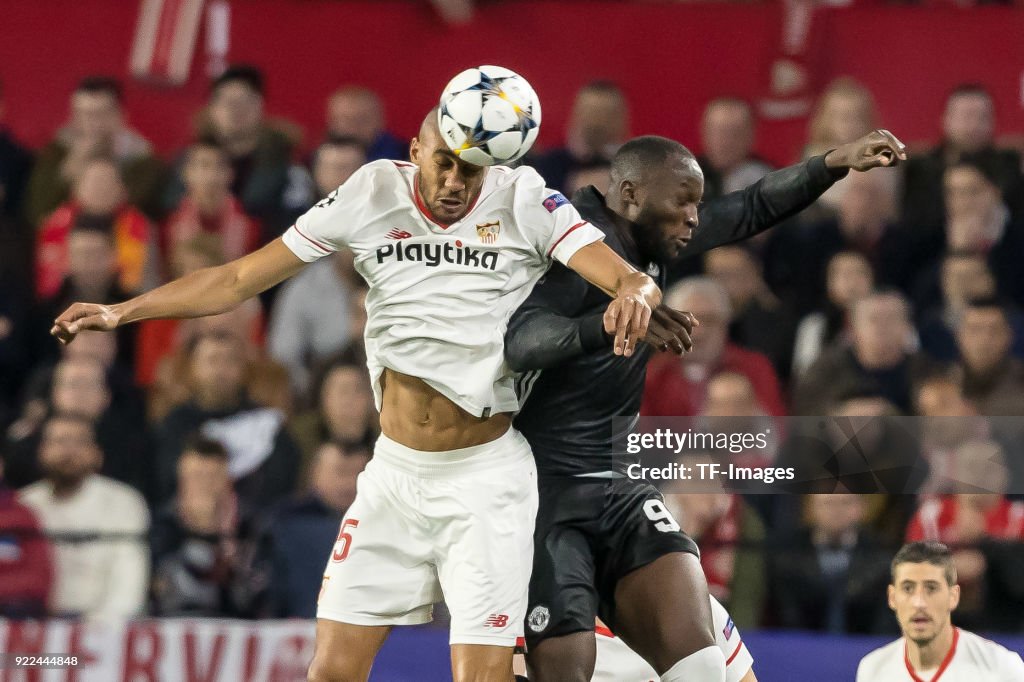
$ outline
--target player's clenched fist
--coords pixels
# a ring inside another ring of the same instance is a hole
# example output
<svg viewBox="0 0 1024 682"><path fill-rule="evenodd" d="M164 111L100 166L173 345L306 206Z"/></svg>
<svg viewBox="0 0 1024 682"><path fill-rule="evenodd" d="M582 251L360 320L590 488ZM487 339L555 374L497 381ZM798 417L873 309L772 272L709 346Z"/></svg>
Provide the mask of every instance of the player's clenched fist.
<svg viewBox="0 0 1024 682"><path fill-rule="evenodd" d="M62 313L55 321L49 333L62 343L69 344L79 332L88 330L107 331L115 329L120 321L120 315L113 306L88 303L75 303Z"/></svg>
<svg viewBox="0 0 1024 682"><path fill-rule="evenodd" d="M661 303L654 309L644 341L660 351L671 351L680 355L693 349L692 335L693 327L700 325L699 320L690 313L675 310Z"/></svg>
<svg viewBox="0 0 1024 682"><path fill-rule="evenodd" d="M604 313L604 327L606 332L614 335L614 353L618 355L631 356L638 340L643 339L647 333L652 311L661 303L661 291L650 277L643 273L633 272L622 279L615 298Z"/></svg>
<svg viewBox="0 0 1024 682"><path fill-rule="evenodd" d="M842 145L828 153L825 158L826 165L831 168L846 168L861 172L880 167L891 167L907 159L906 146L890 132L884 129L877 129L853 142Z"/></svg>

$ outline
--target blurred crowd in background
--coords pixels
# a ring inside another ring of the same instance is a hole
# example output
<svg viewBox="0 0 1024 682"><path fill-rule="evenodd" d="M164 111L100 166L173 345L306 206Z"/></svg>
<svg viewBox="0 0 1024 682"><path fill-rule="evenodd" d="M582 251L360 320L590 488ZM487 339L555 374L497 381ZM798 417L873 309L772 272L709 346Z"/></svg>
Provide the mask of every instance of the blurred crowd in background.
<svg viewBox="0 0 1024 682"><path fill-rule="evenodd" d="M186 321L149 321L108 334L86 333L64 348L47 335L54 317L74 300L114 303L181 275L238 257L266 244L370 159L407 158L407 142L390 133L378 96L362 87L342 87L327 100L320 144L301 148L293 125L265 118L263 78L257 68L234 65L214 81L193 142L173 158L160 158L124 118L119 81L103 76L85 78L69 96L67 122L42 149L27 151L5 127L0 89L0 550L0 616L135 616L313 617L323 566L379 430L362 351L365 287L347 251L322 259L288 282L222 316ZM669 496L682 527L698 540L712 591L728 606L738 625L857 633L894 631L883 597L892 550L908 539L936 538L955 546L963 593L958 622L979 630L1024 629L1024 501L1008 493L1024 489L1024 438L1007 417L1024 417L1024 179L1019 151L995 147L992 99L982 85L965 84L950 92L936 142L899 168L851 174L806 211L756 239L675 264L665 302L700 318L692 354L658 356L649 367L644 415L883 417L908 414L933 421L914 438L883 426L862 434L861 448L922 463L912 497L861 493L750 498L727 493ZM537 150L526 160L567 196L586 185L608 188L610 158L631 133L627 100L615 83L596 81L580 89L561 148ZM773 168L754 154L756 119L747 101L723 97L706 104L699 140L689 140L706 175L705 201L752 185ZM805 159L857 139L879 126L872 92L844 77L822 92L809 126ZM978 494L948 494L952 480L973 482ZM777 460L814 456L782 449Z"/></svg>

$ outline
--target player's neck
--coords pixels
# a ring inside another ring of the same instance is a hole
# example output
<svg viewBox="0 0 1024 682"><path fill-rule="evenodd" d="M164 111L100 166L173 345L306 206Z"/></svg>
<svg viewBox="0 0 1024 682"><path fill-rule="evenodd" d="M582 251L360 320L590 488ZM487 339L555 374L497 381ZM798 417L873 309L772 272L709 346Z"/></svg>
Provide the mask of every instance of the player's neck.
<svg viewBox="0 0 1024 682"><path fill-rule="evenodd" d="M907 656L917 672L936 671L942 664L953 645L955 627L948 623L936 637L925 645L919 645L909 640L907 642Z"/></svg>

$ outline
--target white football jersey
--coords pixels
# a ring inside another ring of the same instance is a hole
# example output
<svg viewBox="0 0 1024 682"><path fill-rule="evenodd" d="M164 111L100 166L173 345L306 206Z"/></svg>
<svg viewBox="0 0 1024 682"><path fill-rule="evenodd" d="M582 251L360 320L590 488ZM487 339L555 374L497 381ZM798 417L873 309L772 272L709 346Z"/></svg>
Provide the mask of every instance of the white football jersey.
<svg viewBox="0 0 1024 682"><path fill-rule="evenodd" d="M597 636L597 658L592 682L657 682L659 677L655 670L639 655L632 650L620 639L614 636L605 628L599 626L596 630ZM727 660L726 682L739 682L753 666L753 659L727 611L715 598L711 596L711 604L716 643Z"/></svg>
<svg viewBox="0 0 1024 682"><path fill-rule="evenodd" d="M968 631L955 627L952 648L935 672L921 676L914 670L907 657L905 639L900 639L870 653L862 659L857 672L857 682L1021 682L1024 678L1024 664L1020 655Z"/></svg>
<svg viewBox="0 0 1024 682"><path fill-rule="evenodd" d="M296 221L282 240L300 258L308 263L347 246L354 252L356 269L369 284L365 346L378 410L381 404L380 376L385 367L421 379L466 411L477 417L519 409L512 374L504 360L503 338L509 318L554 259L566 263L579 248L603 238L602 232L585 221L563 195L545 187L542 177L530 168L488 167L479 197L462 220L445 227L432 219L415 188L417 169L412 163L382 160L365 165L346 182Z"/></svg>

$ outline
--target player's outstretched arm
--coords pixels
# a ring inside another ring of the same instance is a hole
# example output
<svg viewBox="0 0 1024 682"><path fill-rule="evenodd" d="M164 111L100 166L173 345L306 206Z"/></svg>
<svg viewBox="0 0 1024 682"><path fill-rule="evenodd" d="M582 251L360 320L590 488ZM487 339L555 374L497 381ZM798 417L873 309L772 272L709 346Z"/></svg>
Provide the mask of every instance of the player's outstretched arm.
<svg viewBox="0 0 1024 682"><path fill-rule="evenodd" d="M907 158L905 147L893 134L885 130L876 130L853 142L841 146L825 154L769 173L748 187L708 201L701 208L699 214L699 229L695 231L693 238L679 254L680 259L698 256L714 248L753 237L804 210L851 170L863 172L874 168L894 166Z"/></svg>
<svg viewBox="0 0 1024 682"><path fill-rule="evenodd" d="M579 249L569 260L567 265L590 283L608 293L613 299L604 316L604 325L607 332L615 335L614 352L618 355L631 356L637 343L645 337L652 312L661 302L661 291L649 276L638 271L602 242L594 242Z"/></svg>
<svg viewBox="0 0 1024 682"><path fill-rule="evenodd" d="M120 304L106 305L79 302L72 305L55 320L50 333L63 343L70 343L79 332L89 330L108 331L129 323L154 318L191 318L219 314L230 310L245 300L271 287L298 272L306 263L299 259L279 238L257 251L220 266L199 270Z"/></svg>

